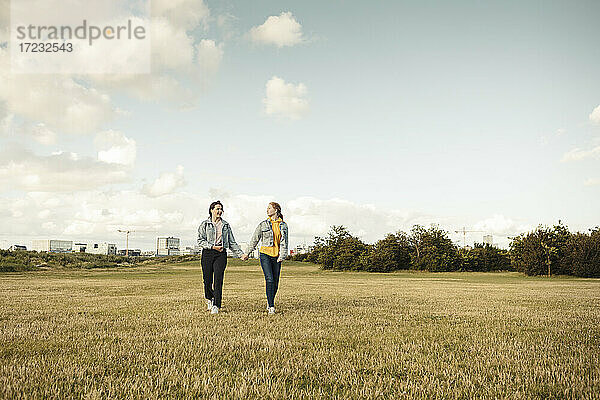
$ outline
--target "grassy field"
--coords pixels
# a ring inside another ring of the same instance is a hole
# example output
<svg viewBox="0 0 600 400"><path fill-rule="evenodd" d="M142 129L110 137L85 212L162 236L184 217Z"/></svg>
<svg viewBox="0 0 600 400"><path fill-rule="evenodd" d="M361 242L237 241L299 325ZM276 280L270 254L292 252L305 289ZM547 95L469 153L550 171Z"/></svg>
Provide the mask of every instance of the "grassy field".
<svg viewBox="0 0 600 400"><path fill-rule="evenodd" d="M284 263L277 303L279 314L267 316L262 273L256 261L230 261L226 273L222 314L209 315L203 299L201 271L198 263L112 270L48 271L0 274L0 398L280 398L600 398L600 280L569 278L530 278L514 273L412 273L376 274L321 271L311 264Z"/></svg>

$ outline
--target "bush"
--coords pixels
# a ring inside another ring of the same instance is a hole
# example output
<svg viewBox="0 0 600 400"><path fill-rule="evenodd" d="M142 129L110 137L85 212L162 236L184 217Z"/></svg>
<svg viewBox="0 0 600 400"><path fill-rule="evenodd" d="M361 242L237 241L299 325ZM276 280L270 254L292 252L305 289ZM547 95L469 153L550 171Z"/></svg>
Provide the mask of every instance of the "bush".
<svg viewBox="0 0 600 400"><path fill-rule="evenodd" d="M123 256L109 255L102 255L82 253L52 253L29 251L16 251L0 250L0 272L9 272L35 270L41 267L56 268L109 268L130 265L134 265L146 259L141 257L129 258Z"/></svg>
<svg viewBox="0 0 600 400"><path fill-rule="evenodd" d="M187 254L185 255L167 256L163 256L148 258L144 260L144 263L159 264L168 264L188 262L197 261L201 261L201 255L191 254Z"/></svg>
<svg viewBox="0 0 600 400"><path fill-rule="evenodd" d="M570 266L573 275L581 277L600 277L600 228L596 227L588 234L578 233L572 235L568 241L566 247L566 254L562 262Z"/></svg>
<svg viewBox="0 0 600 400"><path fill-rule="evenodd" d="M344 226L333 226L327 237L315 239L314 249L310 253L294 256L293 260L317 263L324 269L349 270L360 270L376 272L388 272L403 269L412 269L430 271L487 271L514 270L530 275L554 275L565 274L583 277L600 277L600 228L596 227L588 233L570 233L567 227L560 222L551 228L540 226L534 231L512 238L509 251L488 245L476 244L473 249L459 249L449 238L447 232L435 226L426 228L415 224L409 235L403 232L390 234L373 245L366 244L358 238L351 235Z"/></svg>
<svg viewBox="0 0 600 400"><path fill-rule="evenodd" d="M293 261L304 262L308 261L309 253L296 253L298 254L291 255L288 259L288 260Z"/></svg>
<svg viewBox="0 0 600 400"><path fill-rule="evenodd" d="M305 256L302 260L320 264L323 269L348 270L362 270L376 272L389 272L404 269L417 269L431 271L451 271L458 270L460 266L460 261L457 248L448 237L446 232L434 226L428 229L418 226L414 226L410 236L403 232L392 234L372 245L365 244L358 238L351 235L344 226L333 226L326 238L316 237L312 251Z"/></svg>
<svg viewBox="0 0 600 400"><path fill-rule="evenodd" d="M473 249L460 249L459 252L460 261L461 265L460 270L465 271L477 271L481 272L494 271L501 271L512 270L510 255L508 251L486 244L482 244L476 243Z"/></svg>
<svg viewBox="0 0 600 400"><path fill-rule="evenodd" d="M515 238L511 244L511 261L515 269L529 275L572 274L572 265L564 258L568 252L567 245L571 238L571 234L566 227L560 222L552 228L540 226L534 231L524 235Z"/></svg>
<svg viewBox="0 0 600 400"><path fill-rule="evenodd" d="M411 254L411 267L418 270L422 270L434 272L449 271L457 271L460 267L460 259L458 255L458 248L448 237L448 233L440 229L436 226L431 226L428 230L416 224L411 231L410 240L412 249Z"/></svg>
<svg viewBox="0 0 600 400"><path fill-rule="evenodd" d="M370 246L361 263L363 270L374 272L389 272L397 270L403 270L410 269L410 244L407 236L403 231L396 234L388 234L387 237L377 242L374 246Z"/></svg>
<svg viewBox="0 0 600 400"><path fill-rule="evenodd" d="M369 246L356 237L351 236L342 240L341 240L335 252L335 258L333 264L333 269L338 270L362 270L364 265L363 261L365 256L369 250Z"/></svg>
<svg viewBox="0 0 600 400"><path fill-rule="evenodd" d="M360 270L362 267L362 261L368 250L368 246L359 239L351 235L345 227L341 226L333 226L326 238L316 237L313 251L308 254L305 259L308 261L320 264L323 269L350 270Z"/></svg>

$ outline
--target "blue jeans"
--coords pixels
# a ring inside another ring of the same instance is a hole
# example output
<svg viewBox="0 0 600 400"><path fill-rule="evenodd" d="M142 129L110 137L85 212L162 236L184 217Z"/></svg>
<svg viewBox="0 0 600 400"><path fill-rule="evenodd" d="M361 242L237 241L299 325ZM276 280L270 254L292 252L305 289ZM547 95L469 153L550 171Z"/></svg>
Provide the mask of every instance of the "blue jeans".
<svg viewBox="0 0 600 400"><path fill-rule="evenodd" d="M277 262L277 257L273 257L262 253L260 253L260 263L264 274L266 285L266 294L269 307L274 307L274 301L278 286L279 279L281 267L281 262Z"/></svg>

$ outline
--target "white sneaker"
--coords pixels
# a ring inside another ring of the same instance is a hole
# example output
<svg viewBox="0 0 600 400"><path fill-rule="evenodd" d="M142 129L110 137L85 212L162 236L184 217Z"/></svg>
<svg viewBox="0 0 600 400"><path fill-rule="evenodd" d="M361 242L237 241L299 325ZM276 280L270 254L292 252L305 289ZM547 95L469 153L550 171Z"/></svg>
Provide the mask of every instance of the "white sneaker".
<svg viewBox="0 0 600 400"><path fill-rule="evenodd" d="M213 305L213 301L211 300L206 300L207 306L207 310L210 311L212 310Z"/></svg>
<svg viewBox="0 0 600 400"><path fill-rule="evenodd" d="M218 314L219 312L219 308L217 306L213 305L211 309L211 314Z"/></svg>
<svg viewBox="0 0 600 400"><path fill-rule="evenodd" d="M275 314L275 307L269 307L268 310L268 314L271 315Z"/></svg>

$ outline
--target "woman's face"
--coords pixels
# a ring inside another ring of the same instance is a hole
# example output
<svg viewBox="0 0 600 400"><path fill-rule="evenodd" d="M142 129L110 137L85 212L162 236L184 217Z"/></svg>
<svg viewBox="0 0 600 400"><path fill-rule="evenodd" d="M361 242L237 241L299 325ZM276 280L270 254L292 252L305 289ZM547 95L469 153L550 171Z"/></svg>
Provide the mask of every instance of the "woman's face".
<svg viewBox="0 0 600 400"><path fill-rule="evenodd" d="M218 204L213 208L211 209L211 213L213 218L215 219L220 218L223 213L223 209L221 205L219 204Z"/></svg>
<svg viewBox="0 0 600 400"><path fill-rule="evenodd" d="M276 215L277 213L276 209L275 209L270 203L267 208L267 215L268 217L272 217Z"/></svg>

